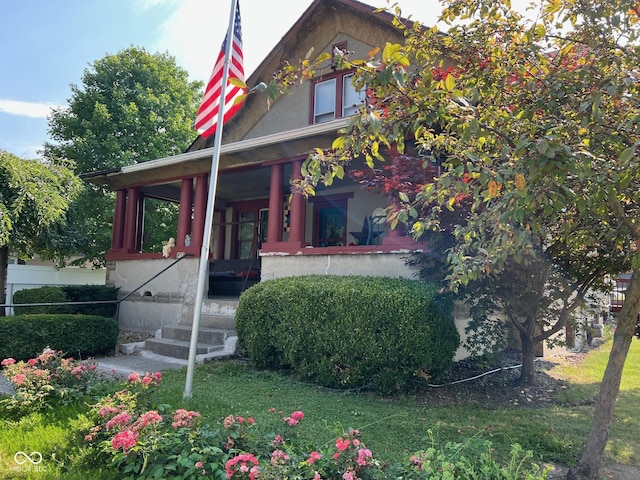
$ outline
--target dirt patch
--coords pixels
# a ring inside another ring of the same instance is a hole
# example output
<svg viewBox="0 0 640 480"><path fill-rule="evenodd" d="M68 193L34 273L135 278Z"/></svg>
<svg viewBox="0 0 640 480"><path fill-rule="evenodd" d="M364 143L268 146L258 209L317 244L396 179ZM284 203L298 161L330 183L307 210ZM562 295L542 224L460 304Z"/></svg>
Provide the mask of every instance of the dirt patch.
<svg viewBox="0 0 640 480"><path fill-rule="evenodd" d="M518 352L507 351L489 360L479 360L469 359L458 362L440 381L429 388L425 388L421 396L423 403L431 405L463 405L476 404L489 405L495 408L516 407L540 408L559 404L558 396L560 392L568 387L568 383L549 375L548 371L561 362L579 362L586 354L582 352L576 353L568 352L550 360L540 359L536 361L535 383L526 387L520 384L520 356Z"/></svg>

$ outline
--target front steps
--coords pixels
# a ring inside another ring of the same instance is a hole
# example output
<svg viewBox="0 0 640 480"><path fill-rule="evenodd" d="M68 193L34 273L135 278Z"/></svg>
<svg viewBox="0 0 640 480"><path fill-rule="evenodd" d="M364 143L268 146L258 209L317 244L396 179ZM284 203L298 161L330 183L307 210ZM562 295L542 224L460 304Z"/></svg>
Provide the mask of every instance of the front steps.
<svg viewBox="0 0 640 480"><path fill-rule="evenodd" d="M237 337L235 330L235 310L237 306L237 299L231 299L213 300L209 299L203 304L196 348L196 361L200 363L213 358L228 357L235 354ZM191 336L191 320L188 324L168 325L163 327L157 332L155 337L145 341L144 350L156 354L168 357L187 360L189 355Z"/></svg>

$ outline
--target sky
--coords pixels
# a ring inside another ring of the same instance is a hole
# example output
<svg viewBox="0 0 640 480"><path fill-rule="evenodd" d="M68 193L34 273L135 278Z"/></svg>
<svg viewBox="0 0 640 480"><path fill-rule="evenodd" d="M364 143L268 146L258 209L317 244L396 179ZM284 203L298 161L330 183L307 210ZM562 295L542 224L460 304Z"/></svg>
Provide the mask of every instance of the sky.
<svg viewBox="0 0 640 480"><path fill-rule="evenodd" d="M0 0L0 148L23 158L37 158L44 142L49 141L47 117L53 107L65 106L71 95L71 84L81 86L82 73L97 60L132 46L145 48L149 53L166 52L175 57L177 64L188 72L191 80L207 81L226 32L231 4L229 0ZM240 0L245 71L247 78L308 7L313 0ZM429 25L433 25L442 6L436 0L398 0L404 14ZM373 7L385 7L391 5L385 0L364 0Z"/></svg>

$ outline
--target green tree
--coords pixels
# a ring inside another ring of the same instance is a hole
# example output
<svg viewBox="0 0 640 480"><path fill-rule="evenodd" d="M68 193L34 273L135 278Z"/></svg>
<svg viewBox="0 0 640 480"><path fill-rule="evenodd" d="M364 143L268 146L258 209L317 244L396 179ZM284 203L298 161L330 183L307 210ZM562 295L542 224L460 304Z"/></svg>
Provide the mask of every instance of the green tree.
<svg viewBox="0 0 640 480"><path fill-rule="evenodd" d="M620 381L640 305L640 166L638 121L640 117L638 22L637 1L604 0L593 6L577 0L541 0L530 21L512 9L509 0L445 0L441 19L451 25L446 34L417 24L405 27L396 19L407 35L405 45L386 44L380 54L363 61L346 61L340 66L356 68L355 83L369 91L369 104L334 143L331 153L317 151L306 162L306 183L299 185L302 192L313 193L313 183L342 176L345 162L363 155L372 167L385 148L402 148L409 138L423 151L421 161L427 164L435 152L444 157L441 176L425 186L413 202L401 194L402 205L390 214L391 223L408 222L415 236L444 227L439 218L445 211L463 209L464 220L450 227L455 243L448 253L450 286L455 289L485 278L490 279L521 266L545 277L536 285L522 284L533 295L551 285L552 273L561 272L580 302L586 291L597 286L603 274L630 271L633 275L618 323L584 455L568 474L571 479L598 478ZM544 308L544 300L538 293L536 306ZM314 65L305 61L302 74ZM573 309L570 296L565 309ZM284 73L300 75L292 69Z"/></svg>
<svg viewBox="0 0 640 480"><path fill-rule="evenodd" d="M96 61L83 73L81 86L71 85L71 96L66 107L54 110L49 120L49 132L52 142L45 143L44 156L52 162L73 161L77 174L110 169L182 153L194 139L193 125L201 95L202 82L190 82L186 71L176 65L174 58L167 54L151 54L143 49L131 47ZM97 264L102 263L110 244L114 205L113 193L106 187L89 185L72 205L66 225L56 228L54 243L61 247L68 246L67 254L80 253ZM147 244L158 246L161 240L175 235L176 210L170 206L157 204L146 212L149 227L157 229L154 233L146 232Z"/></svg>
<svg viewBox="0 0 640 480"><path fill-rule="evenodd" d="M36 160L25 160L0 149L0 303L6 303L6 282L9 253L25 259L30 258L37 253L48 253L48 248L46 240L49 228L55 223L63 219L69 205L77 195L81 188L81 183L71 170L61 165L56 165ZM4 307L0 311L0 316L4 316Z"/></svg>

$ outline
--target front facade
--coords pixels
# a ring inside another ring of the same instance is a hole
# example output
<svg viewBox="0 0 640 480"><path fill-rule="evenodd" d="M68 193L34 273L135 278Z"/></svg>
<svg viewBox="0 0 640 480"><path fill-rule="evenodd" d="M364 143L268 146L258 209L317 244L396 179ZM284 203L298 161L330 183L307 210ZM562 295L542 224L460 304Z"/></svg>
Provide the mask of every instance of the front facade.
<svg viewBox="0 0 640 480"><path fill-rule="evenodd" d="M386 196L365 190L353 180L336 181L331 187L318 188L317 195L307 198L290 192L290 181L300 177L303 162L314 148L329 148L337 134L364 99L350 84L350 71L338 71L329 64L315 78L297 85L291 94L283 96L267 109L266 99L259 94L249 96L241 109L224 127L216 184L210 252L207 297L203 310L215 309L215 299L235 295L258 281L286 276L310 274L348 274L414 278L414 273L405 263L411 252L426 248L389 228L380 213L388 206ZM118 287L121 297L135 291L121 306L119 318L123 329L153 331L165 325L183 323L192 317L212 167L213 139L199 137L185 153L105 172L84 175L87 181L109 185L116 193L112 243L108 256L107 283ZM313 47L317 54L339 48L350 51L353 58L364 58L373 47L402 42L401 33L392 25L390 16L354 0L316 0L246 82L250 87L268 79L286 60L295 65ZM157 252L145 251L143 205L148 199L179 203L178 224L173 247Z"/></svg>

